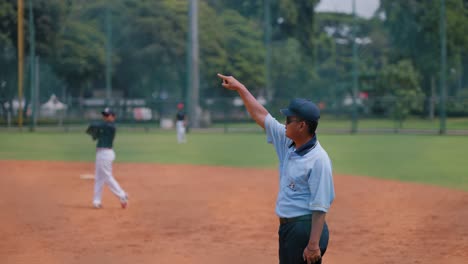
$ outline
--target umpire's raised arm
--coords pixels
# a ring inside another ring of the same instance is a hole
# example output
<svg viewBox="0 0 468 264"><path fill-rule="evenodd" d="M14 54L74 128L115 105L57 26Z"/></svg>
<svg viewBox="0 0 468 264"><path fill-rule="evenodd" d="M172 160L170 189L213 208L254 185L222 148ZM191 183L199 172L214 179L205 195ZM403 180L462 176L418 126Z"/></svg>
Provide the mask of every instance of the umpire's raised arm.
<svg viewBox="0 0 468 264"><path fill-rule="evenodd" d="M222 86L227 89L237 91L239 95L243 101L245 106L247 110L255 121L259 125L263 128L265 128L265 118L269 113L256 99L249 91L246 87L232 76L227 76L217 73L218 77L222 80Z"/></svg>

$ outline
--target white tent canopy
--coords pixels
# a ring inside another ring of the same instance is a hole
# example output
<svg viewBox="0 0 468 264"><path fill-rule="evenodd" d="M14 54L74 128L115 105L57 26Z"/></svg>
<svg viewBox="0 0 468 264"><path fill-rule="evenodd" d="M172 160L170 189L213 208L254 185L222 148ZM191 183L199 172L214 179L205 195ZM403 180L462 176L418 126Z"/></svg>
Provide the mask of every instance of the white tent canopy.
<svg viewBox="0 0 468 264"><path fill-rule="evenodd" d="M41 113L41 116L45 116L50 117L56 116L59 111L67 109L67 105L59 101L55 94L52 94L48 101L46 103L42 104L40 109Z"/></svg>

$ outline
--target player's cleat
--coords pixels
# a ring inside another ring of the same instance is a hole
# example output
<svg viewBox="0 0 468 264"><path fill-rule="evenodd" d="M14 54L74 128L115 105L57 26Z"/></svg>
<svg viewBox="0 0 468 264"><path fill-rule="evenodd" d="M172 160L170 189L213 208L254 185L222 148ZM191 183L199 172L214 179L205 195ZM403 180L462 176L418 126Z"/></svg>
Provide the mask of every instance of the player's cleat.
<svg viewBox="0 0 468 264"><path fill-rule="evenodd" d="M102 207L103 206L99 203L93 203L93 207L96 209L101 209Z"/></svg>
<svg viewBox="0 0 468 264"><path fill-rule="evenodd" d="M120 201L122 209L125 209L128 205L128 197L126 194L124 198L120 198Z"/></svg>

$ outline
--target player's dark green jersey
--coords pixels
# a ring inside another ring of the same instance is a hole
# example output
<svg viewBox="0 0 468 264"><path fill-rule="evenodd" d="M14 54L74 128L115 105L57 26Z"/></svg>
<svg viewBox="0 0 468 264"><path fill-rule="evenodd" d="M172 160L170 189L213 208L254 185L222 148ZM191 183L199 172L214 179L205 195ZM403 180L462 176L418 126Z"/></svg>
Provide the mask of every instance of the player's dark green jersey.
<svg viewBox="0 0 468 264"><path fill-rule="evenodd" d="M177 121L184 121L185 119L185 112L183 110L179 110L177 113L176 118Z"/></svg>
<svg viewBox="0 0 468 264"><path fill-rule="evenodd" d="M116 129L114 123L108 122L103 122L97 125L97 148L112 148L113 146L113 141L115 137Z"/></svg>

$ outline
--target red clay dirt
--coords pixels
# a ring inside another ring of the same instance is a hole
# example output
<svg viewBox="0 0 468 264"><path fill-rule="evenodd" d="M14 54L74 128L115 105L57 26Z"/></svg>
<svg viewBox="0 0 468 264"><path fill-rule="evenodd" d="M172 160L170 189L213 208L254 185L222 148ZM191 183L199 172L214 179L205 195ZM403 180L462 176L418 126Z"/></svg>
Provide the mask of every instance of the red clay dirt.
<svg viewBox="0 0 468 264"><path fill-rule="evenodd" d="M277 263L277 235L278 221L273 211L277 190L277 171L270 169L247 169L203 166L118 163L114 165L114 175L130 196L129 208L122 210L117 199L106 189L101 210L91 207L93 180L81 179L80 175L93 173L93 163L29 161L0 161L0 263L57 263L116 264L177 263L224 264ZM444 188L363 177L336 175L334 179L337 197L327 218L331 234L329 248L324 258L324 264L358 263L363 264L394 263L468 263L468 193Z"/></svg>

